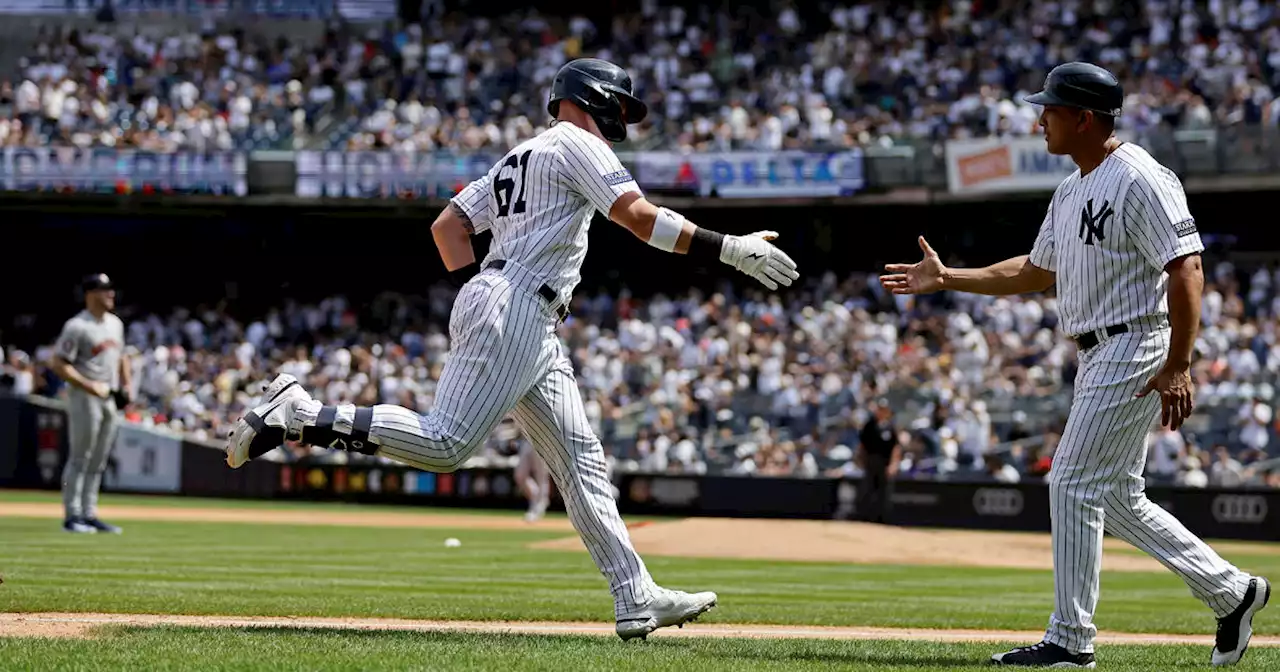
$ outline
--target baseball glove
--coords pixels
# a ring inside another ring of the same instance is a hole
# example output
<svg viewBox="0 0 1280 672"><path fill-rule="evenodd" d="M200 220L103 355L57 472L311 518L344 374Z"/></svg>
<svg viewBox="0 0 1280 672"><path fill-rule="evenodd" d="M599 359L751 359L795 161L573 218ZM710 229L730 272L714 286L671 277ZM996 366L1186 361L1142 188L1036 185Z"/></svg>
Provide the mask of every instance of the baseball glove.
<svg viewBox="0 0 1280 672"><path fill-rule="evenodd" d="M128 393L123 390L113 390L111 396L115 403L117 410L124 410L130 401Z"/></svg>

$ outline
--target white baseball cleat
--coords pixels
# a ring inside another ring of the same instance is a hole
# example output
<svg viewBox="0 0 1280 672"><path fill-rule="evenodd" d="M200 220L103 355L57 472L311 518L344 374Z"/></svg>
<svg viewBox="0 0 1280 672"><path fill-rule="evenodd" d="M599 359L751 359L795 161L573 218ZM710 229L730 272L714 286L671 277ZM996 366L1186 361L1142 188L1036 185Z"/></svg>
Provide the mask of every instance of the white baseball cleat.
<svg viewBox="0 0 1280 672"><path fill-rule="evenodd" d="M532 503L525 515L526 522L535 522L543 518L549 506L549 500L544 498L540 498Z"/></svg>
<svg viewBox="0 0 1280 672"><path fill-rule="evenodd" d="M647 635L660 628L674 625L682 627L686 623L695 620L701 615L716 606L718 598L715 592L704 592L693 594L656 587L652 601L648 606L634 615L617 619L616 632L623 641L638 638L645 639Z"/></svg>
<svg viewBox="0 0 1280 672"><path fill-rule="evenodd" d="M1271 585L1262 576L1251 579L1241 604L1233 613L1218 620L1216 643L1212 653L1212 665L1217 666L1233 665L1239 662L1245 653L1253 633L1252 620L1255 613L1267 605L1271 591Z"/></svg>
<svg viewBox="0 0 1280 672"><path fill-rule="evenodd" d="M298 402L312 400L311 396L303 389L294 376L280 373L264 390L261 403L243 416L229 435L225 450L227 464L233 469L282 445L286 438L287 424Z"/></svg>

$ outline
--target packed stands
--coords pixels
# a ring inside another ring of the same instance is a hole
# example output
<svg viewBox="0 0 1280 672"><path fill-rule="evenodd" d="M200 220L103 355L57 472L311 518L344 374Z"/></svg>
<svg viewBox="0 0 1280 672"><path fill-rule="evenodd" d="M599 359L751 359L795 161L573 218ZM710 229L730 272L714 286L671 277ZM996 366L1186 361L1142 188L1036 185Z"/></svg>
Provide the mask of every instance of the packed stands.
<svg viewBox="0 0 1280 672"><path fill-rule="evenodd" d="M830 272L786 294L739 293L730 285L673 297L584 292L575 300L573 317L560 330L575 366L593 426L620 469L663 472L801 476L856 474L857 433L875 399L889 399L904 454L899 477L1014 481L1044 477L1065 418L1075 367L1074 347L1055 332L1057 303L1052 296L1003 299L944 294L915 302L885 295L871 274L836 278ZM360 308L337 296L312 305L287 303L264 315L240 316L222 307L183 308L165 315L125 315L139 401L127 411L133 421L218 439L255 399L264 381L278 371L293 373L324 401L429 408L448 344L445 330L453 289L438 285L422 298L387 294ZM1196 364L1197 412L1180 432L1153 433L1149 479L1190 485L1264 483L1280 486L1280 470L1265 463L1280 455L1274 411L1280 356L1275 317L1280 314L1280 268L1238 269L1226 261L1210 264ZM43 367L51 352L48 347L29 353L9 348L6 379L20 392L56 395L57 379ZM512 455L519 431L504 424L478 458L482 460ZM349 459L347 454L315 450L312 460ZM297 449L274 459L294 459L305 453Z"/></svg>
<svg viewBox="0 0 1280 672"><path fill-rule="evenodd" d="M767 15L745 4L732 10L646 1L606 25L582 16L552 16L533 9L491 18L433 11L420 23L333 21L311 38L274 32L269 19L250 26L211 21L197 30L122 20L78 28L49 21L0 87L0 145L132 147L155 151L253 149L388 149L410 152L504 149L546 127L545 94L555 70L568 59L592 54L625 64L653 112L631 132L630 148L702 150L846 147L1036 133L1036 109L1020 101L1055 63L1077 59L1097 61L1122 75L1128 94L1120 129L1280 124L1280 8L1254 0L1223 0L1211 3L1083 1L790 3ZM913 302L883 296L871 275L826 276L783 295L738 294L729 286L671 297L584 293L563 329L595 428L621 468L676 472L793 475L856 473L857 434L874 399L890 398L905 454L899 472L903 477L1014 480L1044 476L1063 422L1075 368L1073 349L1057 332L1053 297L997 299L953 295ZM443 328L453 294L439 286L423 298L392 296L358 309L339 296L314 305L287 303L264 315L242 315L227 307L189 307L164 315L127 315L140 401L129 412L134 420L216 439L248 407L263 379L280 370L295 373L325 400L429 407L448 343ZM1280 369L1275 317L1280 314L1280 273L1268 268L1239 271L1223 260L1212 266L1195 369L1200 409L1182 432L1153 434L1150 479L1197 485L1280 481L1280 469L1254 467L1277 456L1274 376ZM59 384L46 368L48 348L25 352L8 346L3 377L17 392L55 395ZM485 454L509 453L516 431L504 426Z"/></svg>
<svg viewBox="0 0 1280 672"><path fill-rule="evenodd" d="M102 24L90 31L47 29L0 91L0 144L60 143L175 149L265 148L463 150L510 146L546 127L545 95L556 68L570 58L594 54L626 65L653 114L632 131L631 147L714 150L860 146L963 137L1035 134L1036 109L1020 101L1055 63L1076 59L1097 61L1122 75L1128 94L1120 129L1280 123L1280 16L1274 3L1232 0L1211 3L1080 1L794 3L768 15L745 5L730 12L705 5L693 11L648 0L636 14L619 14L606 26L582 16L549 16L532 9L495 18L444 14L418 24L336 23L315 43L256 37L233 27L144 37L133 22Z"/></svg>
<svg viewBox="0 0 1280 672"><path fill-rule="evenodd" d="M648 1L636 15L616 17L611 26L598 26L583 17L553 18L532 14L501 19L461 19L403 29L393 38L402 59L398 86L365 88L345 126L352 134L330 142L330 147L420 149L508 146L542 128L544 95L559 64L580 55L597 55L626 65L653 115L632 132L636 147L712 150L863 146L921 139L1035 134L1037 110L1020 99L1040 87L1044 73L1059 62L1078 59L1100 62L1123 76L1129 94L1121 127L1138 130L1161 124L1200 129L1216 123L1278 123L1280 106L1273 104L1280 81L1280 31L1274 6L1251 1L1215 3L1211 12L1199 12L1191 5L1154 0L1137 7L1114 2L939 2L932 14L916 4L882 2L831 5L823 12L792 4L774 16L743 7L693 12Z"/></svg>

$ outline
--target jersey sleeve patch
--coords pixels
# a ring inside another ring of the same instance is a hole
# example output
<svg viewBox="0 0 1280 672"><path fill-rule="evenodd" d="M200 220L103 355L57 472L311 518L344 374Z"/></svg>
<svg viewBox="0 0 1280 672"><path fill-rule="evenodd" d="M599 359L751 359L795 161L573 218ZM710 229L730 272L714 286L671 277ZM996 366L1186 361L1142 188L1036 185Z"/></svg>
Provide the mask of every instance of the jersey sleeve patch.
<svg viewBox="0 0 1280 672"><path fill-rule="evenodd" d="M1177 223L1173 226L1177 237L1181 238L1197 234L1196 222L1192 219L1188 219Z"/></svg>
<svg viewBox="0 0 1280 672"><path fill-rule="evenodd" d="M628 169L623 169L602 176L606 183L611 186L615 186L634 181L634 179Z"/></svg>

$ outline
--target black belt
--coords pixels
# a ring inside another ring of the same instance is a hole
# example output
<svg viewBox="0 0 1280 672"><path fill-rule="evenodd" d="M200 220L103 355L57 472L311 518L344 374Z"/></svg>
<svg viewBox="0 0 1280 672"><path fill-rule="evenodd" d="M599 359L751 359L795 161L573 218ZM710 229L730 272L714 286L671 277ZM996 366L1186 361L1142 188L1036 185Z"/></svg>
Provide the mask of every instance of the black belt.
<svg viewBox="0 0 1280 672"><path fill-rule="evenodd" d="M1084 351L1091 349L1099 344L1099 338L1096 330L1071 337L1073 341L1077 344L1079 350ZM1127 324L1119 324L1106 327L1103 330L1107 336L1114 336L1119 334L1128 332L1130 330Z"/></svg>
<svg viewBox="0 0 1280 672"><path fill-rule="evenodd" d="M568 306L562 305L555 307L558 299L558 294L548 284L543 284L538 288L537 292L548 304L554 308L558 317L562 321L567 318L569 311ZM502 270L506 265L506 260L498 259L487 263L485 269Z"/></svg>

